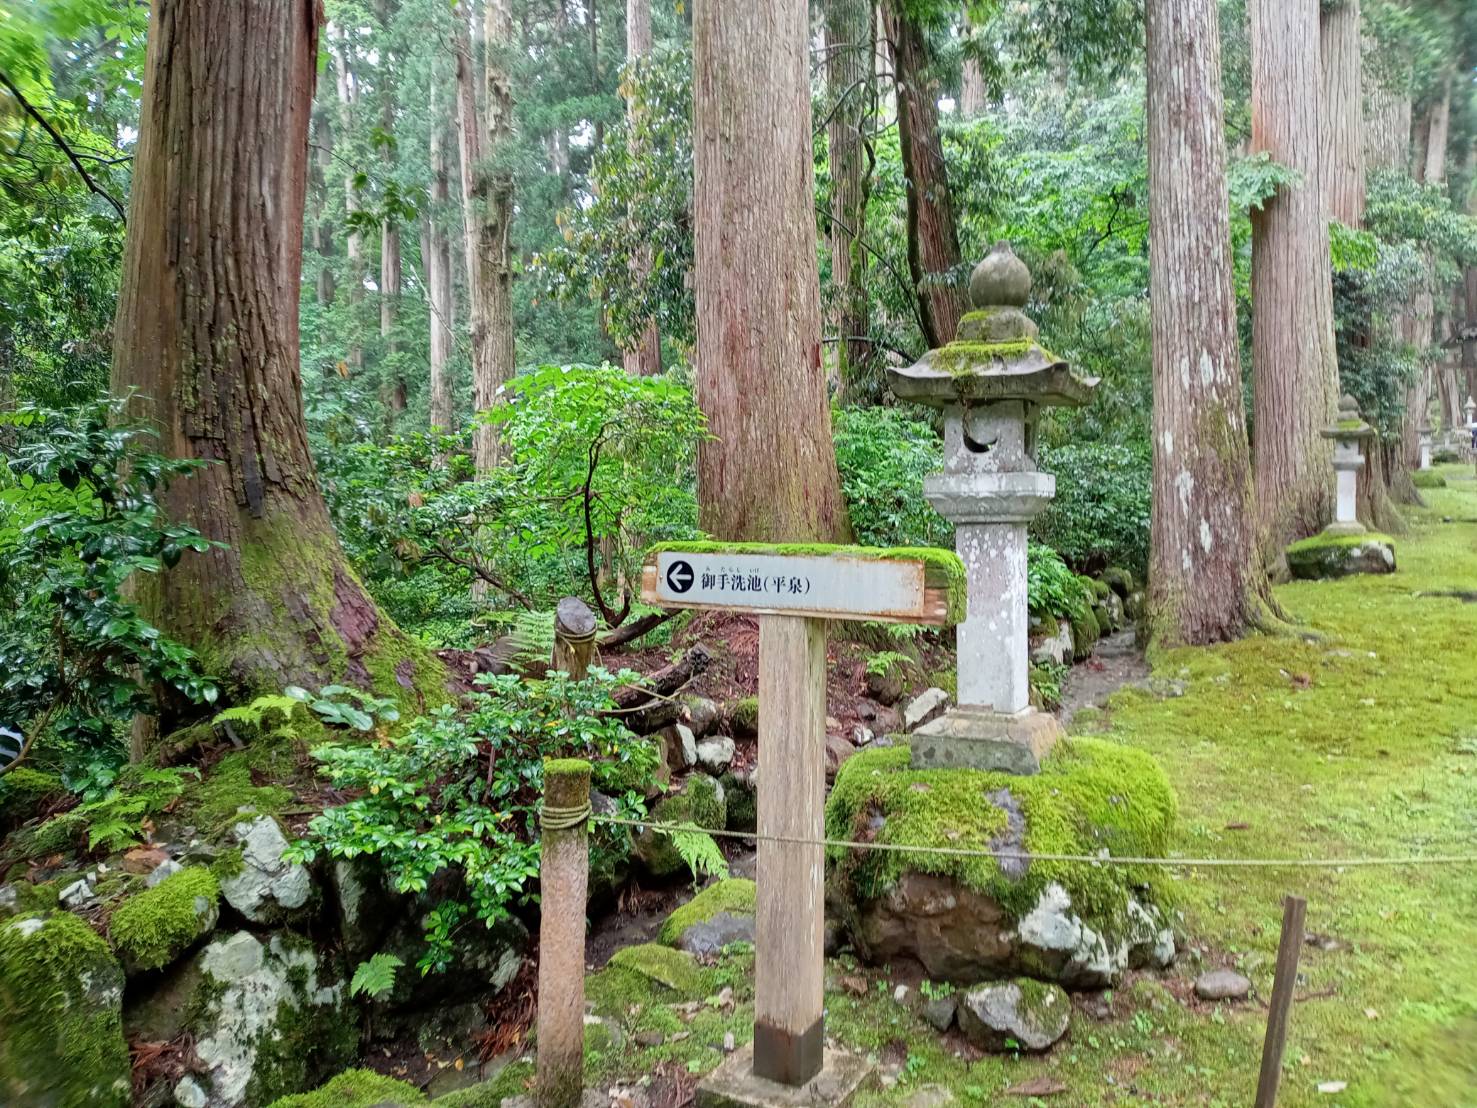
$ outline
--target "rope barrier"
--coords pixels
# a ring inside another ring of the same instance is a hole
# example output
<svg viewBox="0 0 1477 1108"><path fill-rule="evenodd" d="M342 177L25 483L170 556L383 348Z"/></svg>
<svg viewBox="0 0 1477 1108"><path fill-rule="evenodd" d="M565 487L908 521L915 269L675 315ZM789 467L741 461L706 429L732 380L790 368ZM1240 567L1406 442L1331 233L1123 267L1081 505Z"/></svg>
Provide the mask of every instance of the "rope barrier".
<svg viewBox="0 0 1477 1108"><path fill-rule="evenodd" d="M587 800L580 806L565 808L542 806L540 813L540 827L546 831L569 830L580 826L592 817L592 808Z"/></svg>
<svg viewBox="0 0 1477 1108"><path fill-rule="evenodd" d="M1311 868L1336 869L1358 867L1457 865L1477 865L1477 854L1423 855L1329 859L1158 858L1109 855L1106 851L1096 855L1082 855L903 844L808 838L726 830L708 830L686 825L668 824L590 813L591 822L653 830L663 834L702 832L713 836L800 845L1005 860L1056 862L1119 866L1153 866L1177 868Z"/></svg>

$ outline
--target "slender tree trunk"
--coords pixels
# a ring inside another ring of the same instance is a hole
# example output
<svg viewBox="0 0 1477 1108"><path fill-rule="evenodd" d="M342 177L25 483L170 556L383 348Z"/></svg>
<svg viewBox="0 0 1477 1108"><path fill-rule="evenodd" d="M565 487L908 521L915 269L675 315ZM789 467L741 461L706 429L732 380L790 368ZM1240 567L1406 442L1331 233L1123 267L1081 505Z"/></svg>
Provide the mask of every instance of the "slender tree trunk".
<svg viewBox="0 0 1477 1108"><path fill-rule="evenodd" d="M453 275L450 237L446 225L450 193L450 168L446 148L445 128L438 116L436 87L433 81L430 99L432 127L430 141L430 206L425 218L425 264L429 307L430 425L433 431L450 432L455 428L454 405L450 365L454 344L454 314Z"/></svg>
<svg viewBox="0 0 1477 1108"><path fill-rule="evenodd" d="M113 390L136 390L135 414L156 424L165 454L211 462L167 491L168 514L224 544L159 575L140 575L137 600L146 619L199 652L204 663L237 696L345 680L399 695L439 669L379 611L344 560L319 491L307 439L300 392L298 305L310 111L316 72L317 6L312 0L154 0L114 347Z"/></svg>
<svg viewBox="0 0 1477 1108"><path fill-rule="evenodd" d="M313 160L313 186L315 197L314 243L318 266L315 281L315 296L319 306L326 306L334 302L336 290L331 260L334 251L332 206L329 202L327 181L332 168L333 152L333 138L331 122L327 110L320 110L314 113L314 128L316 135L316 156Z"/></svg>
<svg viewBox="0 0 1477 1108"><path fill-rule="evenodd" d="M1360 0L1343 0L1322 13L1320 24L1321 115L1319 165L1326 210L1330 217L1356 229L1363 224L1366 193L1363 148L1362 41L1360 31Z"/></svg>
<svg viewBox="0 0 1477 1108"><path fill-rule="evenodd" d="M931 73L932 60L924 33L895 0L888 0L885 8L887 37L890 42L898 109L899 144L907 183L908 254L910 273L916 287L924 338L931 349L953 340L964 307L960 284L960 252L938 122L938 85Z"/></svg>
<svg viewBox="0 0 1477 1108"><path fill-rule="evenodd" d="M827 0L824 10L826 74L830 115L827 127L831 175L830 228L831 278L835 296L835 321L839 389L850 395L868 375L872 363L869 306L866 284L866 252L860 237L865 227L872 159L869 135L874 123L872 70L875 30L871 0Z"/></svg>
<svg viewBox="0 0 1477 1108"><path fill-rule="evenodd" d="M698 481L702 528L721 540L835 541L849 532L839 488L822 365L805 0L700 0L694 13L694 155L695 291L698 326L697 395L712 437L699 444Z"/></svg>
<svg viewBox="0 0 1477 1108"><path fill-rule="evenodd" d="M363 367L363 348L359 339L361 322L360 316L364 293L364 267L362 234L356 229L349 229L346 238L346 278L351 309L350 341L345 361L353 372ZM351 134L356 91L350 64L350 51L347 35L334 36L334 28L330 24L328 34L335 63L340 133L346 138ZM345 162L344 174L345 210L348 215L359 211L360 207L354 172L350 163Z"/></svg>
<svg viewBox="0 0 1477 1108"><path fill-rule="evenodd" d="M1425 126L1424 171L1420 179L1427 183L1439 184L1444 182L1447 152L1450 130L1451 102L1451 79L1448 75L1442 93L1432 107Z"/></svg>
<svg viewBox="0 0 1477 1108"><path fill-rule="evenodd" d="M385 399L391 427L395 418L407 405L407 388L403 373L398 364L397 319L402 288L401 232L397 218L384 218L381 226L379 299L381 340L385 358L389 368ZM385 50L381 55L378 78L381 84L381 129L387 137L395 134L394 74L391 55ZM377 7L380 24L387 40L392 16L391 0L379 0ZM392 143L381 145L382 166L387 176L393 175L396 161Z"/></svg>
<svg viewBox="0 0 1477 1108"><path fill-rule="evenodd" d="M626 9L627 66L632 65L651 53L652 47L652 34L650 0L627 0ZM623 351L623 363L627 372L639 376L653 375L662 371L660 336L656 322L651 320L631 346ZM643 284L651 276L652 254L648 245L633 253L631 278L635 284ZM634 126L639 108L634 99L627 100L627 118ZM631 154L638 157L640 150L633 127L631 134Z"/></svg>
<svg viewBox="0 0 1477 1108"><path fill-rule="evenodd" d="M513 377L515 353L511 297L512 260L510 243L513 185L510 168L498 162L511 135L512 102L506 66L507 53L512 49L512 21L507 0L486 0L483 29L486 56L483 118L479 118L471 51L465 35L459 33L457 49L462 196L467 228L467 266L472 315L473 400L476 411L486 411L501 402L500 389ZM496 428L483 423L474 432L475 465L478 473L489 473L500 460Z"/></svg>
<svg viewBox="0 0 1477 1108"><path fill-rule="evenodd" d="M1219 27L1215 0L1149 0L1146 4L1153 391L1153 486L1148 620L1154 640L1167 644L1199 644L1235 638L1261 619L1265 579L1258 550L1242 395L1231 259L1224 143Z"/></svg>
<svg viewBox="0 0 1477 1108"><path fill-rule="evenodd" d="M985 85L980 65L974 57L966 54L962 66L959 108L961 117L966 120L977 118L985 112ZM972 30L973 24L967 13L964 17L966 33Z"/></svg>
<svg viewBox="0 0 1477 1108"><path fill-rule="evenodd" d="M1291 540L1317 533L1332 518L1332 448L1320 432L1334 420L1339 396L1334 342L1329 236L1319 182L1320 106L1318 0L1251 0L1253 148L1302 174L1302 183L1284 187L1252 214L1253 376L1254 391L1253 428L1254 462L1259 518L1271 549L1278 552Z"/></svg>

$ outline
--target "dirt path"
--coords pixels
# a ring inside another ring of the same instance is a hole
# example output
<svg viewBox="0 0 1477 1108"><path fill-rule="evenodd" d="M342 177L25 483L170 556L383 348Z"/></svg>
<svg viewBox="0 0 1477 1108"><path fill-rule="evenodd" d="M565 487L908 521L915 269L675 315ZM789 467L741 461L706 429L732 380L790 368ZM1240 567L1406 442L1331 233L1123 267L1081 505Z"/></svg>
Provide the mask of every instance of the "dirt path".
<svg viewBox="0 0 1477 1108"><path fill-rule="evenodd" d="M1069 727L1073 717L1081 708L1101 706L1112 693L1125 685L1146 679L1150 673L1150 668L1136 644L1134 628L1129 627L1104 638L1098 643L1092 657L1082 664L1071 667L1062 680L1062 706L1057 713L1064 727Z"/></svg>

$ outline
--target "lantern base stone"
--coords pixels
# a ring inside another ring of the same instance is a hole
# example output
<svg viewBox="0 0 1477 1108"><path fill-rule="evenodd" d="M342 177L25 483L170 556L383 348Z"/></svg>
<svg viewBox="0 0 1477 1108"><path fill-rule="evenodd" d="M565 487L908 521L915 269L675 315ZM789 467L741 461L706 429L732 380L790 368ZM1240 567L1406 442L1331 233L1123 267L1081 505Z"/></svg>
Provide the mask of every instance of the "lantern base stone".
<svg viewBox="0 0 1477 1108"><path fill-rule="evenodd" d="M756 1076L753 1072L753 1047L750 1043L740 1048L696 1087L696 1108L813 1108L816 1104L844 1108L875 1075L874 1067L863 1056L829 1049L825 1050L823 1066L817 1075L803 1085L791 1086Z"/></svg>
<svg viewBox="0 0 1477 1108"><path fill-rule="evenodd" d="M914 732L910 738L912 767L921 769L962 768L1005 772L1025 777L1039 772L1041 763L1063 735L1063 729L1055 717L1032 708L1013 714L996 713L990 709L965 705L949 711L945 715Z"/></svg>

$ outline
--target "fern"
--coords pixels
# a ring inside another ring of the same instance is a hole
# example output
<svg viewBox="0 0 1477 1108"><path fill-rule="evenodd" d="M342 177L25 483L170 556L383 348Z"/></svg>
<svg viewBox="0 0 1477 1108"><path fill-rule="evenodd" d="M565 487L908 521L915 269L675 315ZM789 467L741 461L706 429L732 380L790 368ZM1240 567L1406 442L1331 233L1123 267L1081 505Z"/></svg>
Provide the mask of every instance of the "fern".
<svg viewBox="0 0 1477 1108"><path fill-rule="evenodd" d="M290 719L296 709L303 705L302 700L286 695L263 695L257 697L248 704L220 711L212 720L213 724L232 723L240 723L264 729L267 715L273 712L281 713L284 724Z"/></svg>
<svg viewBox="0 0 1477 1108"><path fill-rule="evenodd" d="M402 959L392 954L378 953L358 965L351 980L350 987L351 995L367 995L373 999L377 999L390 991L394 985L398 968L404 964Z"/></svg>
<svg viewBox="0 0 1477 1108"><path fill-rule="evenodd" d="M678 853L693 875L695 884L706 875L725 880L729 875L726 862L716 842L712 836L694 824L685 823L667 833Z"/></svg>
<svg viewBox="0 0 1477 1108"><path fill-rule="evenodd" d="M555 614L551 611L521 611L514 614L507 637L508 644L511 648L510 663L514 669L521 672L542 664L547 664L552 655L555 639Z"/></svg>

